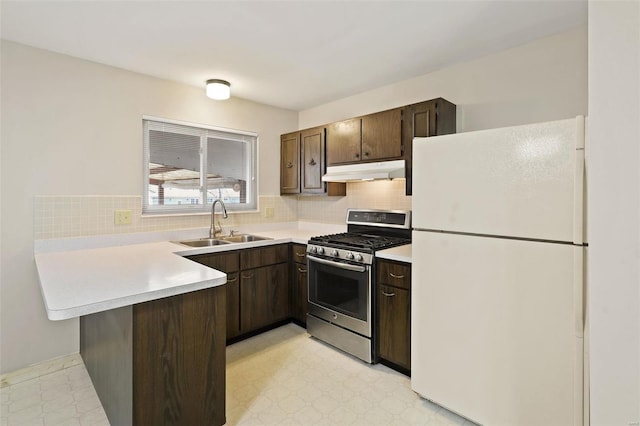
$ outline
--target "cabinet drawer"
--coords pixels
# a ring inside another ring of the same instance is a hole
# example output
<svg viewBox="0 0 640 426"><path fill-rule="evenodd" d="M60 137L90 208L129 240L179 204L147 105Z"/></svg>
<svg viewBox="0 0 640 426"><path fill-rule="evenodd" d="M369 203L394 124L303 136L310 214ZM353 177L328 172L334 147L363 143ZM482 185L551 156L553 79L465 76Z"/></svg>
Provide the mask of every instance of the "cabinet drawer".
<svg viewBox="0 0 640 426"><path fill-rule="evenodd" d="M292 251L293 253L292 258L294 262L306 264L306 252L307 246L302 244L293 244L292 247Z"/></svg>
<svg viewBox="0 0 640 426"><path fill-rule="evenodd" d="M229 252L217 253L209 254L205 254L189 256L187 258L191 260L204 265L221 271L227 273L237 271L239 270L239 256L238 251L233 251Z"/></svg>
<svg viewBox="0 0 640 426"><path fill-rule="evenodd" d="M377 265L377 283L406 289L410 289L411 281L411 265L406 263L382 260L377 260L376 267Z"/></svg>
<svg viewBox="0 0 640 426"><path fill-rule="evenodd" d="M242 270L260 267L273 264L288 262L289 256L288 244L281 244L244 250L240 252L240 265Z"/></svg>

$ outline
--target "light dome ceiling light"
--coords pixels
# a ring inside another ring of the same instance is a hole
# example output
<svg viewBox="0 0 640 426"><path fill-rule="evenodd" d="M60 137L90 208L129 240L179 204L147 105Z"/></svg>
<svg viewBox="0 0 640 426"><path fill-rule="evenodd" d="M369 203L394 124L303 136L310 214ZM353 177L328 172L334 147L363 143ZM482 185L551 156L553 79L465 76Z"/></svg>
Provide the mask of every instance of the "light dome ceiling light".
<svg viewBox="0 0 640 426"><path fill-rule="evenodd" d="M217 79L209 79L206 83L206 93L208 97L213 99L220 100L224 100L230 98L230 84L228 81Z"/></svg>

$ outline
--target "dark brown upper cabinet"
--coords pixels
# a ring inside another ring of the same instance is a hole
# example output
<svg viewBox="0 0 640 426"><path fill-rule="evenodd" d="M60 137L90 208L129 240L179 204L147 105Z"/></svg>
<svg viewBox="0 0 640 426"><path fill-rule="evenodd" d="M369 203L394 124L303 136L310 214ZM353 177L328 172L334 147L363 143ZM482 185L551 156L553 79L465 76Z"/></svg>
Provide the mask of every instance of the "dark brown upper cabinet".
<svg viewBox="0 0 640 426"><path fill-rule="evenodd" d="M402 108L394 109L334 123L327 126L327 165L332 165L385 160L402 158L403 153L402 140Z"/></svg>
<svg viewBox="0 0 640 426"><path fill-rule="evenodd" d="M326 160L325 127L318 127L281 135L281 194L306 194L346 196L346 183L326 183L322 181L322 177L326 170Z"/></svg>
<svg viewBox="0 0 640 426"><path fill-rule="evenodd" d="M301 170L302 172L302 184L301 193L319 193L321 194L325 192L325 185L321 178L325 170L325 129L323 127L300 131L300 138L302 150L301 156L302 160Z"/></svg>
<svg viewBox="0 0 640 426"><path fill-rule="evenodd" d="M285 134L281 135L281 160L280 181L281 179L280 190L281 194L296 194L300 192L300 132Z"/></svg>
<svg viewBox="0 0 640 426"><path fill-rule="evenodd" d="M375 161L401 158L403 153L402 144L402 118L403 110L400 108L367 115L362 118L362 161Z"/></svg>
<svg viewBox="0 0 640 426"><path fill-rule="evenodd" d="M409 105L405 106L403 112L402 135L406 172L406 195L412 195L412 171L413 167L412 148L413 137L426 137L456 133L456 105L442 98L438 98L432 100Z"/></svg>

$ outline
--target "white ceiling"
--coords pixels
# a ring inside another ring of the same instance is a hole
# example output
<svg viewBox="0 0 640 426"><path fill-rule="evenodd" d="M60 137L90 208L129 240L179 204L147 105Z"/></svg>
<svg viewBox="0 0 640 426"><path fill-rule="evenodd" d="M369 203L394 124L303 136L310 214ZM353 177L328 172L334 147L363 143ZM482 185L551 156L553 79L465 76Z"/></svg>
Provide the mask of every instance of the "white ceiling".
<svg viewBox="0 0 640 426"><path fill-rule="evenodd" d="M301 110L426 73L585 24L587 19L587 0L545 1L359 1L198 1L1 1L1 36L5 39L203 88L206 80L214 77L231 81L233 96L294 110Z"/></svg>

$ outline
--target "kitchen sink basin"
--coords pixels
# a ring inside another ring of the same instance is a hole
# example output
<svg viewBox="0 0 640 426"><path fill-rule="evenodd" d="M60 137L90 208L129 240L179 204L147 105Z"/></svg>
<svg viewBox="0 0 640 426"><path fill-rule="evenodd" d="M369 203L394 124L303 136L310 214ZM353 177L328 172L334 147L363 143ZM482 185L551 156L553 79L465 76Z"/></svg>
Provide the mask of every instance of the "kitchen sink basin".
<svg viewBox="0 0 640 426"><path fill-rule="evenodd" d="M220 238L222 241L234 243L249 242L267 240L273 239L271 238L264 237L248 234L236 234L236 235L221 237Z"/></svg>
<svg viewBox="0 0 640 426"><path fill-rule="evenodd" d="M192 247L209 247L234 243L252 242L256 241L269 240L273 238L271 238L248 234L235 234L235 235L219 237L214 239L210 238L203 238L190 240L174 241L174 243L180 244Z"/></svg>
<svg viewBox="0 0 640 426"><path fill-rule="evenodd" d="M231 242L218 239L204 238L200 239L189 240L181 241L176 241L176 243L192 247L209 247L213 246L229 244Z"/></svg>

